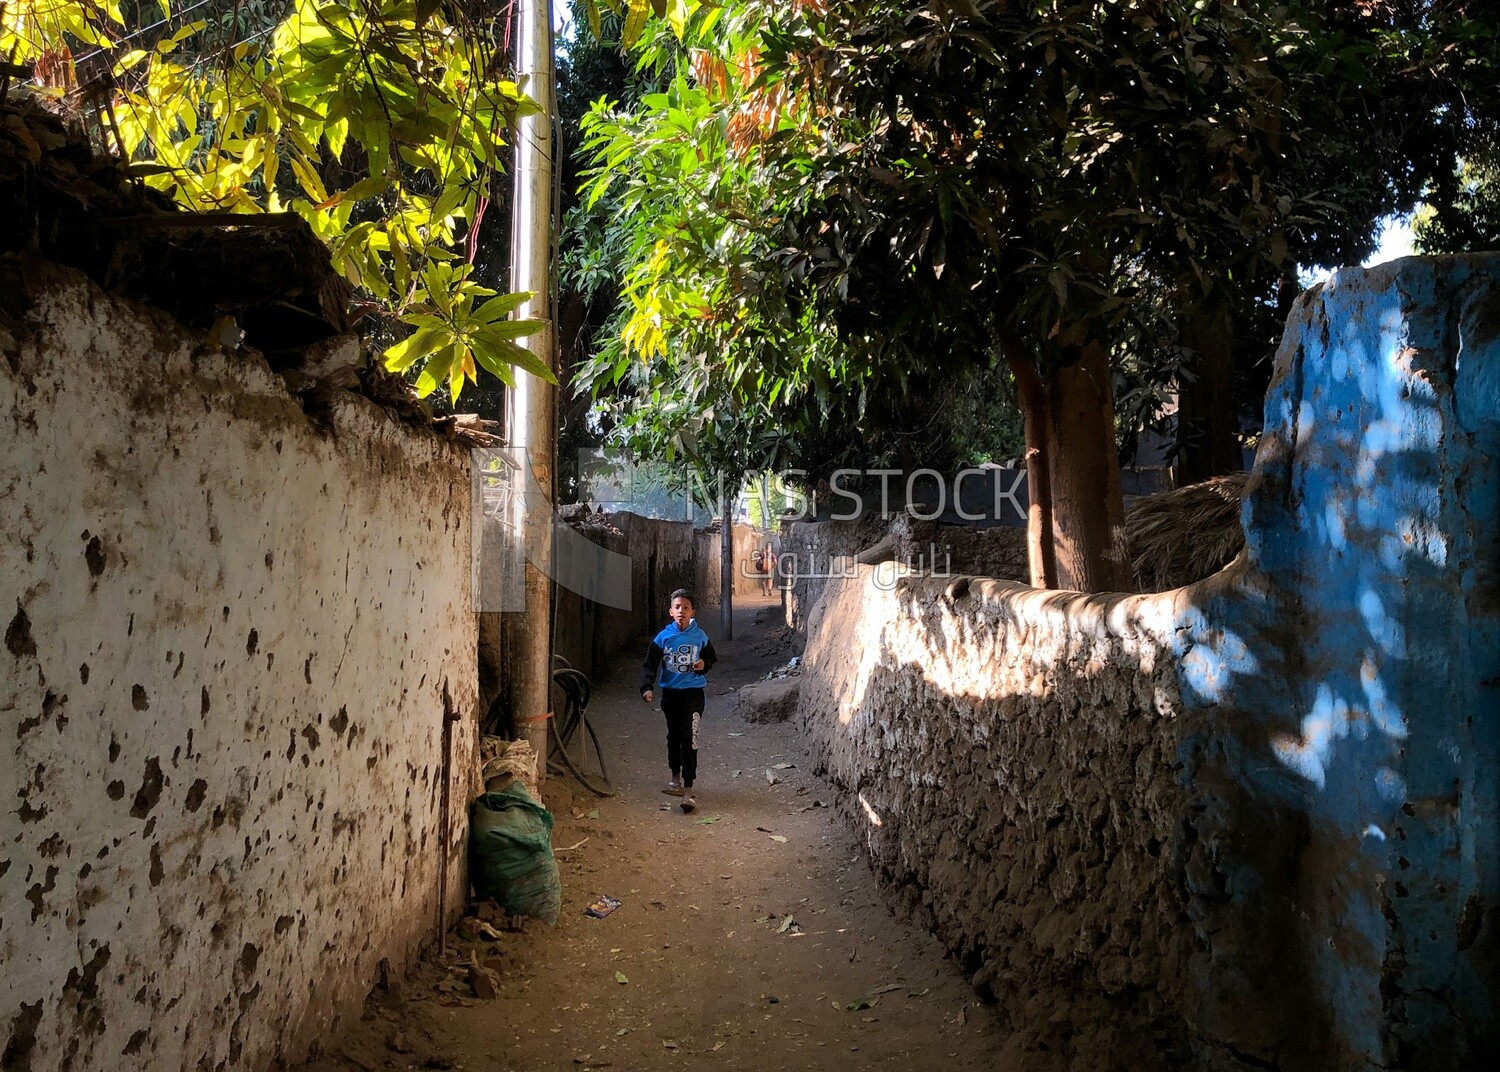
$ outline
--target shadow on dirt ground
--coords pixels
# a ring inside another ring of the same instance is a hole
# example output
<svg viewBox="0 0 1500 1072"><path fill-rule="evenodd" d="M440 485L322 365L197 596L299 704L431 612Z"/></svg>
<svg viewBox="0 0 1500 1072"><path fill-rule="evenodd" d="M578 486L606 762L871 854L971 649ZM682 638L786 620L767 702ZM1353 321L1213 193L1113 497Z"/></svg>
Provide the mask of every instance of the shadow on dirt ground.
<svg viewBox="0 0 1500 1072"><path fill-rule="evenodd" d="M636 656L623 657L590 704L617 796L602 800L557 775L545 787L564 886L563 912L555 929L533 921L494 919L492 932L469 920L449 937L447 955L431 954L411 977L373 992L361 1021L300 1072L436 1068L507 1072L594 1068L645 1070L996 1069L1005 1040L1000 1027L932 937L893 916L875 882L857 834L836 816L831 787L811 773L800 732L790 723L748 724L735 713L735 690L787 661L792 652L775 605L752 596L736 611L736 640L720 643L700 741L698 810L689 816L659 790L666 780L664 720L638 697ZM476 997L471 962L496 969L499 992L491 998ZM623 906L601 920L582 911L602 893L619 899ZM718 608L704 607L700 619L717 638Z"/></svg>

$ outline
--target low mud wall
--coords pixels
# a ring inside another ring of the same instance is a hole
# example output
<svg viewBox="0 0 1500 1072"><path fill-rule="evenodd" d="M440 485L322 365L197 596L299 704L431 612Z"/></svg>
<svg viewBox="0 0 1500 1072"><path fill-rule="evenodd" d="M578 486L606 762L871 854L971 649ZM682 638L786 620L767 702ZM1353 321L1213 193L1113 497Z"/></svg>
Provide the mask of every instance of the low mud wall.
<svg viewBox="0 0 1500 1072"><path fill-rule="evenodd" d="M908 577L893 563L829 582L810 624L798 717L898 903L931 923L1009 1020L1024 1068L1189 1068L1312 1072L1466 1068L1500 1052L1500 597L1500 257L1412 258L1368 272L1348 271L1302 297L1290 320L1266 403L1265 434L1242 504L1246 552L1214 578L1155 596L1094 596L1040 592L995 579Z"/></svg>
<svg viewBox="0 0 1500 1072"><path fill-rule="evenodd" d="M10 434L0 473L0 557L5 637L0 708L10 713L0 772L11 798L0 821L0 1045L5 1069L253 1070L296 1059L359 1010L383 959L398 973L464 899L465 806L474 787L476 643L467 452L343 390L322 392L315 422L257 353L209 346L165 316L106 295L80 274L34 262L8 264L0 315L0 405Z"/></svg>
<svg viewBox="0 0 1500 1072"><path fill-rule="evenodd" d="M857 577L831 580L809 625L799 712L826 775L847 792L843 809L865 836L874 865L903 908L935 930L953 948L981 992L998 1000L1015 1025L1026 1027L1028 1048L1066 1053L1079 1032L1098 1034L1080 1057L1160 1058L1163 1038L1178 1052L1188 961L1196 953L1180 878L1193 850L1185 830L1193 793L1180 783L1181 700L1172 645L1172 600L1155 596L1106 601L1037 592L1005 580L905 578L899 565L861 566Z"/></svg>
<svg viewBox="0 0 1500 1072"><path fill-rule="evenodd" d="M787 624L804 633L809 617L830 578L852 562L857 555L888 541L880 560L895 560L921 571L967 575L979 574L1006 579L1026 580L1029 576L1025 529L1010 527L975 528L918 520L900 512L887 519L875 513L849 520L793 521L782 524L782 552L778 570Z"/></svg>

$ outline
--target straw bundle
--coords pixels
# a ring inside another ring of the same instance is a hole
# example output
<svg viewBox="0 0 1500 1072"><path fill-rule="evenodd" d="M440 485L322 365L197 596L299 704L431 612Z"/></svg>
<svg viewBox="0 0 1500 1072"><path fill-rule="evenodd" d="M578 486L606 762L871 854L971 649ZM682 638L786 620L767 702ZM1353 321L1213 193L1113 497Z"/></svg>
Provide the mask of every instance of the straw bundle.
<svg viewBox="0 0 1500 1072"><path fill-rule="evenodd" d="M1238 472L1179 489L1138 499L1125 508L1125 527L1137 591L1158 592L1190 584L1216 573L1230 563L1245 544L1240 517L1240 506L1248 474Z"/></svg>

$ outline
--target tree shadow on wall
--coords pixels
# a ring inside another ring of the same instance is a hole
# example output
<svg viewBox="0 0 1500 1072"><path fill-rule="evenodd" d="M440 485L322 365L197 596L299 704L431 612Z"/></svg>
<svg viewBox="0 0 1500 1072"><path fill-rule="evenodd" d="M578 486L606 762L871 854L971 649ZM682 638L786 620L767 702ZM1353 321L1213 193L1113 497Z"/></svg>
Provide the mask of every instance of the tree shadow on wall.
<svg viewBox="0 0 1500 1072"><path fill-rule="evenodd" d="M1349 273L1304 298L1290 323L1266 406L1266 435L1245 500L1246 552L1224 573L1192 587L1140 598L1035 592L1006 582L903 579L866 641L842 731L873 761L845 778L886 817L870 838L874 859L996 998L1036 1054L1121 1068L1188 1053L1194 1068L1448 1068L1493 1055L1496 946L1496 576L1500 563L1500 306L1495 258L1410 259L1371 273Z"/></svg>

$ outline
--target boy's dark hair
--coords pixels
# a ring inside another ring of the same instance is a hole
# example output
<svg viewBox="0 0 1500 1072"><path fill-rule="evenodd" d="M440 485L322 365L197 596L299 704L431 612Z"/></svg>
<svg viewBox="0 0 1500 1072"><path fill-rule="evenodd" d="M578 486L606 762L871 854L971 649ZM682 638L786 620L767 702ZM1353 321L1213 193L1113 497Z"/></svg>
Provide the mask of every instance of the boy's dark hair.
<svg viewBox="0 0 1500 1072"><path fill-rule="evenodd" d="M671 593L669 600L669 604L679 598L683 598L693 606L696 607L696 601L691 591L685 588L679 588Z"/></svg>

